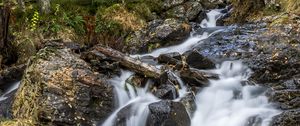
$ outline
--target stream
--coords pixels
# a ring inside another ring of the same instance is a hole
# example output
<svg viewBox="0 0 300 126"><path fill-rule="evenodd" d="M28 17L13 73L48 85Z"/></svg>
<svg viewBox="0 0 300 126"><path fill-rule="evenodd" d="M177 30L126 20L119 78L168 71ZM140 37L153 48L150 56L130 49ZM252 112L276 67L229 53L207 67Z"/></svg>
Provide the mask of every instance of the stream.
<svg viewBox="0 0 300 126"><path fill-rule="evenodd" d="M191 126L268 126L273 116L277 115L281 112L275 109L272 103L268 103L268 99L265 95L265 89L255 85L249 85L245 84L252 73L251 70L240 61L225 61L222 63L217 65L215 70L205 70L212 73L218 74L220 78L217 80L209 80L209 86L204 88L195 95L196 109L195 113L189 113L191 121ZM149 112L148 105L152 103L160 101L160 99L154 96L149 90L148 85L154 83L149 80L144 88L135 88L125 81L135 73L130 71L122 70L121 75L113 78L109 81L114 85L117 99L116 103L118 104L116 111L101 125L104 126L114 126L118 115L125 108L129 106L131 107L130 111L127 115L125 123L126 126L142 126L146 125ZM201 41L223 30L222 27L217 27L216 24L217 19L222 15L221 9L217 9L207 12L207 18L202 21L200 25L203 29L208 29L207 32L200 33L192 32L190 37L181 44L155 50L149 54L133 55L131 57L137 57L150 56L157 57L161 54L173 52L178 52L181 54L194 48L194 46L201 45ZM180 81L179 97L173 101L178 101L188 93L186 85L184 83L176 73L173 73L176 77L179 83ZM157 65L158 69L161 65Z"/></svg>

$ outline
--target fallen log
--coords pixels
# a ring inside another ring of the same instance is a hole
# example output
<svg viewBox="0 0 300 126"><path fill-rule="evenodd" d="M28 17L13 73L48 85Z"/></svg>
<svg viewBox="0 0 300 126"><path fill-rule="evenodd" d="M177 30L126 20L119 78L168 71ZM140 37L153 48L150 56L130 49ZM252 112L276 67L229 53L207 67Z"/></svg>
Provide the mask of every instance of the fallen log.
<svg viewBox="0 0 300 126"><path fill-rule="evenodd" d="M134 58L131 57L123 53L108 47L99 46L95 46L93 49L93 53L99 52L97 53L104 54L102 55L94 55L101 57L97 60L99 60L103 59L103 56L104 55L112 60L118 62L122 66L130 70L145 76L148 77L156 78L157 79L161 78L164 72L164 71L161 70L152 65L145 63L138 59ZM186 68L188 69L183 69L179 71L180 75L179 75L184 81L190 85L195 86L200 86L200 87L208 84L208 80L211 79L218 79L218 75L216 74L211 73L192 68Z"/></svg>
<svg viewBox="0 0 300 126"><path fill-rule="evenodd" d="M121 66L125 67L135 72L147 76L145 77L159 78L161 74L161 71L155 67L155 66L144 63L143 62L139 60L126 55L118 51L108 47L104 47L98 46L93 49L107 56L112 58L114 60L119 62Z"/></svg>

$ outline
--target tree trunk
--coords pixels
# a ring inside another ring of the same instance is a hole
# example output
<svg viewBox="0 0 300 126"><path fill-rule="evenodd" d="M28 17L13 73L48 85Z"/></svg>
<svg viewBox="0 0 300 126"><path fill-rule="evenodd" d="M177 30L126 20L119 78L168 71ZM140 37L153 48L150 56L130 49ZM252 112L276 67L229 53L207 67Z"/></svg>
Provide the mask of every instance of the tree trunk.
<svg viewBox="0 0 300 126"><path fill-rule="evenodd" d="M39 3L40 13L43 14L49 14L51 11L50 0L40 0L38 1Z"/></svg>
<svg viewBox="0 0 300 126"><path fill-rule="evenodd" d="M3 7L0 7L0 50L2 50L6 44L8 40L8 31L9 21L10 13L10 9L9 7L4 5Z"/></svg>
<svg viewBox="0 0 300 126"><path fill-rule="evenodd" d="M124 67L128 68L128 69L140 74L144 75L148 77L159 78L161 74L161 71L154 66L144 63L137 59L133 58L130 57L118 51L107 47L108 48L100 47L102 46L99 46L95 47L95 50L107 56L112 58L114 60L120 62L120 66L121 65Z"/></svg>

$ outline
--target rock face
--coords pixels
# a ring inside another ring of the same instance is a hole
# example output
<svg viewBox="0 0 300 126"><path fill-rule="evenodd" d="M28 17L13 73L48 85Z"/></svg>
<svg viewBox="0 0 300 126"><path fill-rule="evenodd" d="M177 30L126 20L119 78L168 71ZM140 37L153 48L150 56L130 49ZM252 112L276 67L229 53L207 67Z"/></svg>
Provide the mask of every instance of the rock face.
<svg viewBox="0 0 300 126"><path fill-rule="evenodd" d="M154 20L148 24L148 25L145 29L138 31L135 32L127 37L126 40L127 45L124 50L128 50L131 53L146 52L150 51L161 46L165 46L177 44L182 41L188 37L191 30L191 29L190 25L185 23L182 21L173 18L162 20Z"/></svg>
<svg viewBox="0 0 300 126"><path fill-rule="evenodd" d="M296 126L300 124L300 109L292 109L294 110L289 110L284 112L281 114L277 116L273 117L273 123L272 121L271 126Z"/></svg>
<svg viewBox="0 0 300 126"><path fill-rule="evenodd" d="M159 102L153 103L149 105L150 114L148 117L147 124L145 125L150 126L190 126L191 122L191 121L187 112L183 104L179 102L167 101L161 101Z"/></svg>
<svg viewBox="0 0 300 126"><path fill-rule="evenodd" d="M93 72L88 64L82 60L78 56L68 49L57 49L53 47L46 47L38 52L31 60L22 79L20 88L17 92L13 105L13 114L15 118L24 119L30 117L39 124L52 125L91 125L99 121L103 121L110 115L114 108L113 95L113 87L106 82L106 76Z"/></svg>

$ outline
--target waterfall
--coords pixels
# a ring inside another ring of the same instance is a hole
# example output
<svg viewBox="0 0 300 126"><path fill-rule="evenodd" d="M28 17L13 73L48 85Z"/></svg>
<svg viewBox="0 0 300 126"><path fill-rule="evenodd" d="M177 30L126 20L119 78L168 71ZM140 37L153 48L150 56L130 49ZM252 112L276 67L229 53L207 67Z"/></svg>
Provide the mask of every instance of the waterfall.
<svg viewBox="0 0 300 126"><path fill-rule="evenodd" d="M10 87L4 92L2 96L0 96L0 102L5 100L9 97L6 96L8 95L12 92L16 90L19 86L20 85L20 81L13 83L11 87Z"/></svg>
<svg viewBox="0 0 300 126"><path fill-rule="evenodd" d="M273 108L272 109L272 104L268 103L268 100L266 96L264 96L264 91L261 87L253 85L254 86L243 86L242 82L247 80L250 75L251 71L247 67L243 65L241 61L226 61L217 69L213 71L221 76L219 80L210 80L210 86L206 88L196 95L196 99L197 109L192 119L192 126L242 126L246 125L249 118L254 117L259 119L262 121L256 122L258 124L249 124L249 126L255 125L256 126L267 126L271 120L272 116L279 114L279 111Z"/></svg>
<svg viewBox="0 0 300 126"><path fill-rule="evenodd" d="M273 116L279 113L279 111L273 108L271 103L269 103L266 96L264 96L264 91L261 87L253 85L253 86L243 85L242 83L246 81L251 74L251 70L244 65L243 65L241 61L226 61L217 67L217 69L208 71L220 75L220 80L210 80L210 86L205 88L196 95L196 104L197 108L195 112L191 117L192 122L192 126L252 126L253 124L248 124L248 118L255 118L261 121L254 122L256 125L267 126ZM101 126L112 126L116 123L117 113L130 104L132 109L127 113L126 126L143 126L146 124L147 118L149 112L148 107L149 104L160 100L148 91L148 85L144 88L137 88L133 87L129 84L126 84L126 80L134 73L132 72L123 70L121 76L110 79L115 88L117 97L118 108ZM196 35L192 33L190 37L186 41L181 44L155 50L148 54L136 55L132 55L132 57L140 57L149 55L155 57L159 56L160 54L174 52L184 53L185 52L192 49L193 46L199 44L202 40L206 39L212 35L222 31L222 28L211 33L205 32L201 35ZM203 28L209 28L216 27L216 21L218 17L222 15L221 10L215 9L207 13L208 18L203 20L200 25ZM186 86L177 75L175 75L180 83L181 89L179 89L179 98L174 100L177 101L187 93Z"/></svg>

